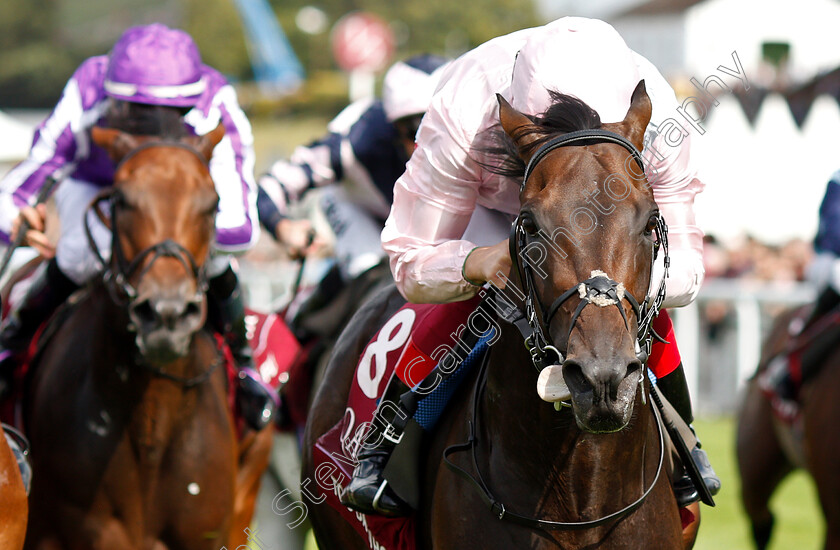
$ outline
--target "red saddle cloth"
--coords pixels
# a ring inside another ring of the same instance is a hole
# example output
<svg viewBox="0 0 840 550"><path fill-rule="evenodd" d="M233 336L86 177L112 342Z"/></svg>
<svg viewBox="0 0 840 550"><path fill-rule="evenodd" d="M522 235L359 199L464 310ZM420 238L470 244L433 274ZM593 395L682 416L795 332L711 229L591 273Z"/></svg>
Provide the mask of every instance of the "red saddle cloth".
<svg viewBox="0 0 840 550"><path fill-rule="evenodd" d="M276 390L283 388L283 398L290 417L289 428L305 426L307 409L311 387L311 375L306 369L306 355L309 350L303 349L281 315L277 313L264 314L254 310L246 309L246 320L248 337L253 353L254 362L263 381Z"/></svg>
<svg viewBox="0 0 840 550"><path fill-rule="evenodd" d="M436 365L437 351L446 342L450 347L470 313L475 309L479 299L449 304L407 304L390 318L366 347L359 362L349 394L347 408L340 422L317 440L314 449L315 483L328 504L340 513L368 543L370 549L413 550L416 546L416 521L414 516L393 518L357 513L343 506L339 500L340 493L349 482L356 462L356 455L363 441L381 395L395 370L403 381L410 385L420 382Z"/></svg>

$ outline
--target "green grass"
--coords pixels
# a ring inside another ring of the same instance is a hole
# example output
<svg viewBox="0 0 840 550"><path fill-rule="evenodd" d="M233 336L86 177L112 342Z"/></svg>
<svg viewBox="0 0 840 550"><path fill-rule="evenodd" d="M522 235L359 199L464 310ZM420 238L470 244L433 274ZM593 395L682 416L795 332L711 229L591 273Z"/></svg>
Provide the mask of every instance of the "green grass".
<svg viewBox="0 0 840 550"><path fill-rule="evenodd" d="M737 550L753 548L748 520L740 505L740 483L738 477L735 452L735 421L731 417L712 420L700 420L693 424L723 484L721 492L716 498L717 507L713 508L703 506L701 512L702 521L695 550ZM798 470L783 482L771 500L771 508L776 516L776 524L769 550L815 550L822 547L824 528L822 516L817 500L816 489L810 477Z"/></svg>
<svg viewBox="0 0 840 550"><path fill-rule="evenodd" d="M316 543L313 535L311 531L310 531L307 536L306 541L305 550L318 550L318 547Z"/></svg>
<svg viewBox="0 0 840 550"><path fill-rule="evenodd" d="M723 483L722 491L716 498L716 508L702 507L702 521L695 550L748 550L753 548L748 521L740 505L740 485L738 479L734 446L735 421L731 418L700 420L695 423L695 427L712 462ZM819 508L814 484L804 472L797 471L784 481L772 499L771 506L776 515L776 526L769 550L816 550L821 548L824 529L821 512ZM311 533L307 541L306 550L318 550Z"/></svg>

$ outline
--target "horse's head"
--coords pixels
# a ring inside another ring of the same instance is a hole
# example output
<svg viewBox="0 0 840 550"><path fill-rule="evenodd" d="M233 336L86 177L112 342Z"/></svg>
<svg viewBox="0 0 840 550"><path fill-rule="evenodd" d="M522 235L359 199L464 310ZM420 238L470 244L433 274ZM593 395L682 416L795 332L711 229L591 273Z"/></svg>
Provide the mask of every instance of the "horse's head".
<svg viewBox="0 0 840 550"><path fill-rule="evenodd" d="M536 122L519 113L500 97L500 118L503 129L512 138L521 159L528 165L521 195L521 210L513 236L512 254L518 256L520 280L534 303L531 326L555 348L549 348L562 365L562 375L572 395L572 404L578 427L591 432L609 432L621 429L629 422L643 370L644 353L640 351L637 333L650 281L659 216L652 192L640 165L644 133L651 116L651 104L641 81L633 94L629 111L622 122L601 125L598 115L578 99L557 95L568 119L578 120L576 130L599 129L612 133L576 134L550 134ZM572 139L558 144L563 135Z"/></svg>
<svg viewBox="0 0 840 550"><path fill-rule="evenodd" d="M176 141L163 141L157 138L135 136L113 129L93 128L91 137L95 143L107 150L117 164L113 189L93 205L103 219L99 203L104 197L110 200L111 215L110 222L113 239L109 273L115 290L127 299L130 324L137 334L136 341L141 353L152 363L165 363L187 355L193 335L203 326L206 316L206 282L204 268L215 232L215 217L219 200L207 164L213 149L223 137L225 129L221 125L205 136L188 136Z"/></svg>

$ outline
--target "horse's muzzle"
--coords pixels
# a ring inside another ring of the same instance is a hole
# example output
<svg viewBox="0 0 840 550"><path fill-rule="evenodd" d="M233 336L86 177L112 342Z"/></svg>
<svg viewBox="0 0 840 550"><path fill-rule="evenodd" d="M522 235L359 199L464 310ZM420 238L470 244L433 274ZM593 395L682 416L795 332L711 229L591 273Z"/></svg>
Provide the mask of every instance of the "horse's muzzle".
<svg viewBox="0 0 840 550"><path fill-rule="evenodd" d="M203 326L206 315L206 301L202 295L186 299L181 297L151 298L139 299L133 303L129 309L129 317L137 334L136 341L140 352L150 362L162 364L184 357L188 354L193 335Z"/></svg>
<svg viewBox="0 0 840 550"><path fill-rule="evenodd" d="M573 409L578 427L585 431L595 433L608 433L621 430L628 424L632 415L636 392L638 388L642 363L635 358L629 360L620 356L616 356L607 361L591 359L585 362L572 357L567 358L563 366L564 378L571 392Z"/></svg>

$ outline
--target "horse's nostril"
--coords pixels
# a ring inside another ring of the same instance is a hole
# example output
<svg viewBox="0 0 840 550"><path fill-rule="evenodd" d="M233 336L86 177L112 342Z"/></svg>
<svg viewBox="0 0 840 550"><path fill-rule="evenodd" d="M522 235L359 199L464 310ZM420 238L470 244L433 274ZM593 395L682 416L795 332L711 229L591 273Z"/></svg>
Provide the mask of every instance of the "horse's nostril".
<svg viewBox="0 0 840 550"><path fill-rule="evenodd" d="M563 374L567 385L573 393L578 392L582 392L591 386L587 381L585 376L583 373L583 367L578 363L572 360L567 360L563 365Z"/></svg>
<svg viewBox="0 0 840 550"><path fill-rule="evenodd" d="M201 302L192 301L187 303L184 313L183 317L191 317L200 316L201 312Z"/></svg>
<svg viewBox="0 0 840 550"><path fill-rule="evenodd" d="M142 327L146 327L155 323L158 321L158 315L154 308L149 300L142 300L132 305L131 310L131 315L134 319L136 323Z"/></svg>

